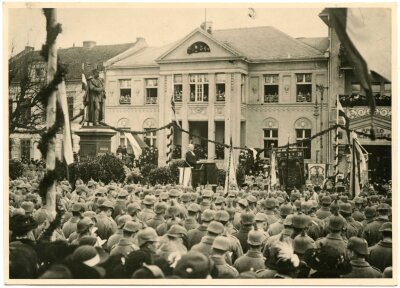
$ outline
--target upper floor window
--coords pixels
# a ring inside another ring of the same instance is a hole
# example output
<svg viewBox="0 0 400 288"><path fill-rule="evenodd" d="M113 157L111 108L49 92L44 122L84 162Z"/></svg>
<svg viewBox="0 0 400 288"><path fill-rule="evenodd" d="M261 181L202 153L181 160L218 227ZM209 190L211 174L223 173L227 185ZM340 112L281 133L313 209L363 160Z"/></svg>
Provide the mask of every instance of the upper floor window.
<svg viewBox="0 0 400 288"><path fill-rule="evenodd" d="M74 115L73 116L74 108L74 92L70 91L72 92L67 92L67 97L68 111L70 121L72 119Z"/></svg>
<svg viewBox="0 0 400 288"><path fill-rule="evenodd" d="M153 78L151 79L146 79L146 104L157 104L158 86L158 80L157 78Z"/></svg>
<svg viewBox="0 0 400 288"><path fill-rule="evenodd" d="M158 145L156 144L157 138L157 132L151 130L154 130L154 128L144 128L145 132L146 130L147 132L144 136L144 141L148 146L152 147L156 147Z"/></svg>
<svg viewBox="0 0 400 288"><path fill-rule="evenodd" d="M216 101L225 101L225 81L226 77L224 73L218 73L220 74L216 74Z"/></svg>
<svg viewBox="0 0 400 288"><path fill-rule="evenodd" d="M296 86L296 93L297 97L296 98L296 102L312 102L312 96L311 98L312 92L312 74L310 73L299 73L301 74L296 74L297 85Z"/></svg>
<svg viewBox="0 0 400 288"><path fill-rule="evenodd" d="M174 89L174 101L177 102L182 102L182 92L183 90L182 75L180 74L176 75L173 75Z"/></svg>
<svg viewBox="0 0 400 288"><path fill-rule="evenodd" d="M206 74L194 74L190 75L190 101L193 102L206 102L208 101L209 91L209 86L208 75Z"/></svg>
<svg viewBox="0 0 400 288"><path fill-rule="evenodd" d="M119 98L119 103L122 104L131 104L131 80L129 79L123 79L119 80L119 89L120 93Z"/></svg>
<svg viewBox="0 0 400 288"><path fill-rule="evenodd" d="M269 75L264 75L264 103L268 103L275 102L275 103L279 102L279 75L277 74L271 74Z"/></svg>
<svg viewBox="0 0 400 288"><path fill-rule="evenodd" d="M311 140L304 140L311 137L311 129L296 129L296 135L297 147L302 148L303 148L303 151L304 159L311 159Z"/></svg>
<svg viewBox="0 0 400 288"><path fill-rule="evenodd" d="M245 76L246 77L243 73L241 76L241 103L245 103L245 78L246 80Z"/></svg>
<svg viewBox="0 0 400 288"><path fill-rule="evenodd" d="M270 129L264 129L264 157L270 157L270 153L272 149L278 147L278 129L276 128L272 128Z"/></svg>

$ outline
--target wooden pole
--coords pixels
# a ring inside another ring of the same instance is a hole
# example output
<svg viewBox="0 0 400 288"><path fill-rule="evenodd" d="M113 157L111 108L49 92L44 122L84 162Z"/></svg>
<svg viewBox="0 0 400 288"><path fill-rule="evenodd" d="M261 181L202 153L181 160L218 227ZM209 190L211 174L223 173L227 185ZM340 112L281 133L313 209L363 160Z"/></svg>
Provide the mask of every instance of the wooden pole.
<svg viewBox="0 0 400 288"><path fill-rule="evenodd" d="M49 48L47 63L47 77L46 81L48 85L54 78L55 74L57 70L57 46L55 40ZM53 126L56 120L56 110L57 92L55 91L49 96L48 103L46 109L47 129ZM54 219L56 215L56 186L55 182L47 189L46 200L46 208L49 214L51 219ZM54 136L49 142L47 149L46 166L47 173L55 170L56 156L55 149L56 143L56 139ZM48 22L49 28L55 28L57 24L56 17L56 9L51 9L49 15L50 13L50 18Z"/></svg>

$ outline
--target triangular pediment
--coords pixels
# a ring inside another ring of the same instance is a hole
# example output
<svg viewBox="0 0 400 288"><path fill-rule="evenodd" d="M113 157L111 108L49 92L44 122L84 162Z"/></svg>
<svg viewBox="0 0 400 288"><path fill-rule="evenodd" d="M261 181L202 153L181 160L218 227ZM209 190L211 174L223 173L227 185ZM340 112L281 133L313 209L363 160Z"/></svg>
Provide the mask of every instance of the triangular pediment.
<svg viewBox="0 0 400 288"><path fill-rule="evenodd" d="M212 35L199 28L193 31L169 50L158 58L157 62L191 61L211 59L235 59L240 58L238 51L224 43L222 43L214 38Z"/></svg>

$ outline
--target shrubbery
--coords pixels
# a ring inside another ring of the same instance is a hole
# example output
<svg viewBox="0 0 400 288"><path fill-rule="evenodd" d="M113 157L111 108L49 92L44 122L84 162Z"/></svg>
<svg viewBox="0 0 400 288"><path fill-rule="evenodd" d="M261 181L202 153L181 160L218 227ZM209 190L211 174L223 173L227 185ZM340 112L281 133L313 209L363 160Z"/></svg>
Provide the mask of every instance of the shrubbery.
<svg viewBox="0 0 400 288"><path fill-rule="evenodd" d="M22 176L24 172L24 166L20 161L16 160L10 160L9 163L9 177L13 180L17 179L17 178Z"/></svg>
<svg viewBox="0 0 400 288"><path fill-rule="evenodd" d="M172 175L171 170L169 166L165 166L163 167L159 167L151 170L149 174L148 179L151 185L160 184L164 185L165 184L172 183Z"/></svg>

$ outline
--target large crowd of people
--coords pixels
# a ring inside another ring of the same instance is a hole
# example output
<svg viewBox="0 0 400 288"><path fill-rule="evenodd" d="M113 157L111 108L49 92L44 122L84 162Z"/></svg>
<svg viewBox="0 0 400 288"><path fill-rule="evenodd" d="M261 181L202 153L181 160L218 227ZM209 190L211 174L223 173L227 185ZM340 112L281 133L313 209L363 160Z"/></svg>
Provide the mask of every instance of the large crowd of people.
<svg viewBox="0 0 400 288"><path fill-rule="evenodd" d="M32 167L30 173L9 182L9 278L14 279L131 279L162 279L166 278L185 279L203 279L238 278L242 279L275 278L392 278L392 203L390 186L378 193L371 187L355 197L350 197L350 193L321 190L318 186L285 192L278 189L268 189L255 183L244 188L207 186L194 188L172 184L151 186L125 183L113 183L105 184L91 180L87 184L80 180L72 184L65 180L57 183L56 188L57 215L50 215L39 194L40 173Z"/></svg>

